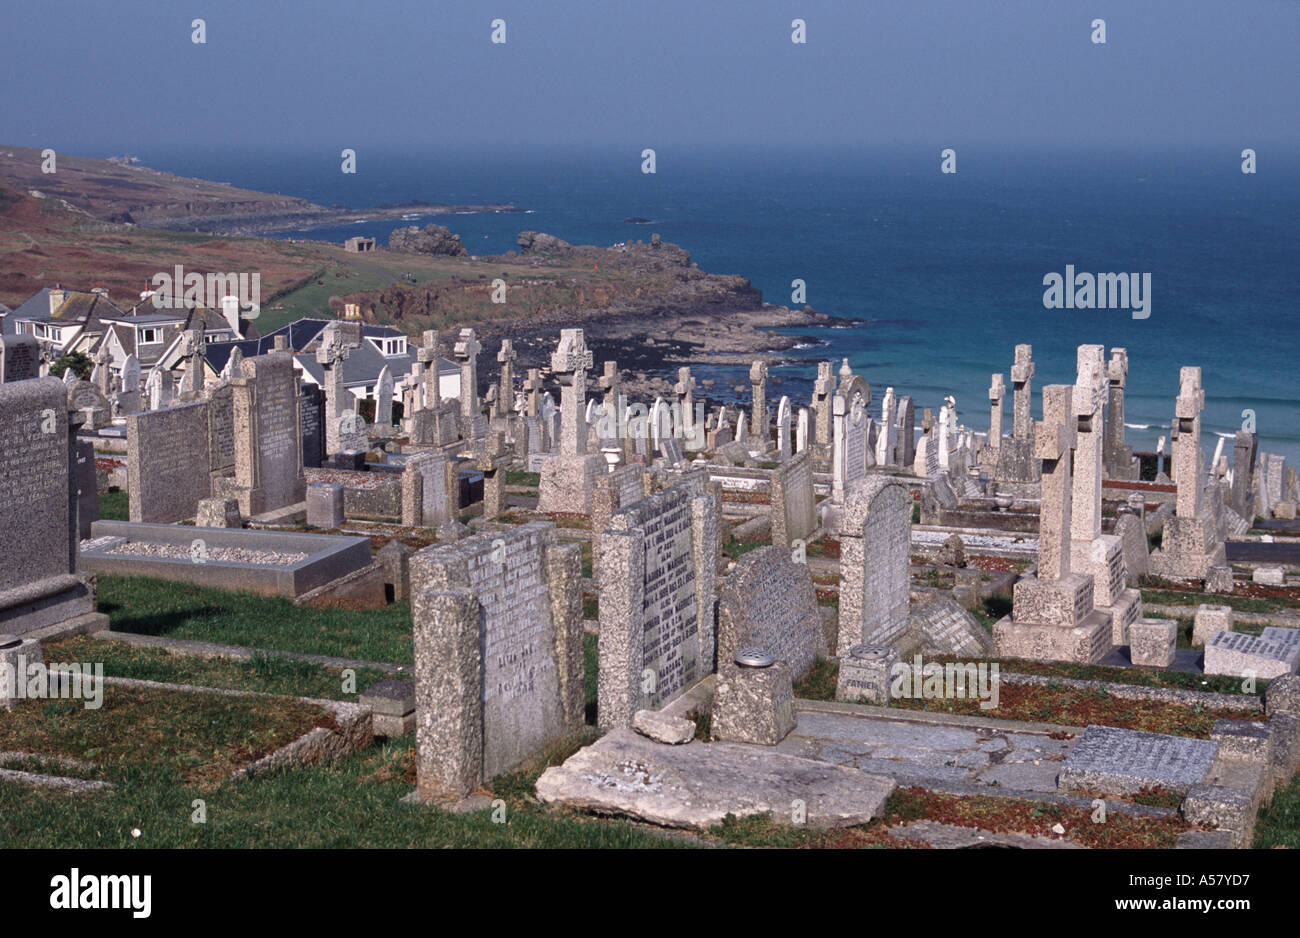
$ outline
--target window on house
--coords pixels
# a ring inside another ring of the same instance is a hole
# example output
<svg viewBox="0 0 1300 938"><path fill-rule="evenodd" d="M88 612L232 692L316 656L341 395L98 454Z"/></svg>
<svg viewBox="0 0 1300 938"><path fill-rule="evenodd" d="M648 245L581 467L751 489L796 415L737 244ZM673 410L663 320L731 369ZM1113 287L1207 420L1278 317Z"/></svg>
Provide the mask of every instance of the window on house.
<svg viewBox="0 0 1300 938"><path fill-rule="evenodd" d="M155 328L144 328L139 330L139 340L140 344L153 344L160 341L159 334L159 330Z"/></svg>

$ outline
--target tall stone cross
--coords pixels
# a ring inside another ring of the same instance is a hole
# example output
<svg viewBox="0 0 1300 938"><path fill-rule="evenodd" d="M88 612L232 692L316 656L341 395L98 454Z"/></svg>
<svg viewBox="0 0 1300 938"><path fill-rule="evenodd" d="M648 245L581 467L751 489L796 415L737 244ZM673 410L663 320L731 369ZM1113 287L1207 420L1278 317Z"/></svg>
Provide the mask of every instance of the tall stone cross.
<svg viewBox="0 0 1300 938"><path fill-rule="evenodd" d="M992 376L992 381L989 389L990 411L990 426L987 443L990 448L995 449L1000 448L1003 425L1003 403L1006 391L1003 374L997 373Z"/></svg>
<svg viewBox="0 0 1300 938"><path fill-rule="evenodd" d="M106 342L101 342L92 359L95 366L97 387L101 394L108 398L110 391L111 380L110 382L109 356Z"/></svg>
<svg viewBox="0 0 1300 938"><path fill-rule="evenodd" d="M750 435L757 438L762 446L766 446L769 441L769 417L765 396L768 371L766 363L761 360L755 360L751 366L750 375L752 390L752 404L750 426Z"/></svg>
<svg viewBox="0 0 1300 938"><path fill-rule="evenodd" d="M1104 460L1107 470L1113 475L1118 473L1120 459L1126 457L1125 446L1125 392L1128 363L1126 348L1113 348L1107 368L1108 391L1107 418L1104 445Z"/></svg>
<svg viewBox="0 0 1300 938"><path fill-rule="evenodd" d="M504 338L497 356L497 360L500 364L498 404L498 410L507 413L514 398L514 363L517 358L517 354L513 348L512 340Z"/></svg>
<svg viewBox="0 0 1300 938"><path fill-rule="evenodd" d="M813 386L812 405L815 417L814 439L817 444L830 445L832 432L832 409L831 398L835 390L835 381L832 362L818 362L818 376Z"/></svg>
<svg viewBox="0 0 1300 938"><path fill-rule="evenodd" d="M341 451L341 432L350 437L355 436L355 426L348 430L343 430L340 425L341 417L354 411L351 394L345 390L342 364L349 356L353 346L343 334L339 323L335 322L325 326L316 353L317 364L321 364L324 376L326 435L326 452L333 454Z"/></svg>
<svg viewBox="0 0 1300 938"><path fill-rule="evenodd" d="M1188 367L1180 369L1180 391L1175 403L1175 415L1172 425L1174 478L1177 486L1176 503L1176 516L1182 518L1195 518L1200 514L1202 499L1202 481L1204 456L1200 444L1200 423L1205 397L1201 382L1201 367Z"/></svg>
<svg viewBox="0 0 1300 938"><path fill-rule="evenodd" d="M604 402L607 412L617 417L618 397L620 386L620 378L618 366L616 361L604 361L603 374L598 380L599 386L604 392Z"/></svg>
<svg viewBox="0 0 1300 938"><path fill-rule="evenodd" d="M1072 482L1072 452L1076 441L1077 423L1071 412L1072 387L1068 385L1049 385L1042 388L1044 420L1037 423L1034 435L1034 456L1042 461L1042 474L1037 579L1052 582L1068 578L1071 570Z"/></svg>
<svg viewBox="0 0 1300 938"><path fill-rule="evenodd" d="M185 370L182 377L181 394L187 396L197 394L203 390L204 328L201 318L197 326L185 332L182 339L182 353L186 361Z"/></svg>
<svg viewBox="0 0 1300 938"><path fill-rule="evenodd" d="M897 409L897 400L894 387L888 387L882 400L881 417L881 424L877 441L876 460L879 465L894 465L897 460L897 427L896 423Z"/></svg>
<svg viewBox="0 0 1300 938"><path fill-rule="evenodd" d="M527 393L526 415L535 417L539 415L540 407L541 393L543 385L539 369L529 369L524 384L524 388Z"/></svg>
<svg viewBox="0 0 1300 938"><path fill-rule="evenodd" d="M417 352L417 363L422 364L423 395L416 394L418 409L434 409L441 403L439 363L442 354L439 333L435 330L425 330L422 335L422 343Z"/></svg>
<svg viewBox="0 0 1300 938"><path fill-rule="evenodd" d="M1035 373L1035 366L1032 360L1032 347L1026 343L1015 346L1015 359L1011 371L1011 378L1013 390L1013 438L1020 440L1030 439L1035 426L1031 415L1032 401L1032 379Z"/></svg>
<svg viewBox="0 0 1300 938"><path fill-rule="evenodd" d="M477 357L482 348L472 328L461 328L453 349L453 355L459 362L461 372L460 385L461 417L472 419L480 414L477 380Z"/></svg>
<svg viewBox="0 0 1300 938"><path fill-rule="evenodd" d="M1077 348L1077 378L1072 390L1072 409L1077 429L1073 470L1071 538L1083 551L1090 550L1093 540L1101 535L1103 414L1107 385L1103 345L1082 345Z"/></svg>
<svg viewBox="0 0 1300 938"><path fill-rule="evenodd" d="M582 411L585 405L587 369L593 366L593 354L585 345L583 329L562 329L559 345L551 357L551 369L561 387L559 454L567 456L587 455L587 425Z"/></svg>

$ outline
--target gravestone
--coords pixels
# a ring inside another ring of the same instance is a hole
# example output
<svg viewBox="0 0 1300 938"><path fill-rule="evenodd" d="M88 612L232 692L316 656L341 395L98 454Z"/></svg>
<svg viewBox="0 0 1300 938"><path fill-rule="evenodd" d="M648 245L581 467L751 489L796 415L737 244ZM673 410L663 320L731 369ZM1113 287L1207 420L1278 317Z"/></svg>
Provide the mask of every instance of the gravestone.
<svg viewBox="0 0 1300 938"><path fill-rule="evenodd" d="M78 521L78 535L82 540L90 537L92 523L99 519L97 480L93 443L88 440L76 442L76 476L77 496L76 506Z"/></svg>
<svg viewBox="0 0 1300 938"><path fill-rule="evenodd" d="M790 401L788 396L782 396L778 404L777 417L778 457L782 461L788 460L792 452L791 434L792 430L792 414Z"/></svg>
<svg viewBox="0 0 1300 938"><path fill-rule="evenodd" d="M341 527L345 521L344 508L344 487L340 484L327 484L322 483L306 486L306 522L309 526L325 530L335 530Z"/></svg>
<svg viewBox="0 0 1300 938"><path fill-rule="evenodd" d="M912 500L908 486L899 479L872 475L850 493L840 526L840 609L837 653L844 656L853 646L867 642L886 644L907 629L909 618L910 547Z"/></svg>
<svg viewBox="0 0 1300 938"><path fill-rule="evenodd" d="M613 514L636 503L644 497L645 469L642 465L632 464L598 475L595 480L591 504L591 529L594 535L592 542L592 561L593 577L598 577L599 567L599 533L606 529Z"/></svg>
<svg viewBox="0 0 1300 938"><path fill-rule="evenodd" d="M303 383L301 387L301 427L303 462L304 468L320 468L325 454L324 413L324 401L322 389L318 386Z"/></svg>
<svg viewBox="0 0 1300 938"><path fill-rule="evenodd" d="M556 351L551 356L552 371L561 386L560 426L557 449L543 461L539 489L538 511L588 514L594 480L604 467L602 457L587 452L587 424L582 411L585 406L587 369L592 365L593 355L586 347L582 329L563 329Z"/></svg>
<svg viewBox="0 0 1300 938"><path fill-rule="evenodd" d="M896 424L897 400L893 387L887 387L882 403L880 431L876 443L875 459L877 464L883 466L893 466L897 464L897 437L898 429Z"/></svg>
<svg viewBox="0 0 1300 938"><path fill-rule="evenodd" d="M789 548L795 540L806 540L817 527L816 503L813 486L811 454L804 452L793 457L772 472L770 496L772 544Z"/></svg>
<svg viewBox="0 0 1300 938"><path fill-rule="evenodd" d="M127 415L127 461L129 516L130 522L171 523L192 519L196 516L199 501L211 495L210 454L207 444L210 434L208 404L201 401Z"/></svg>
<svg viewBox="0 0 1300 938"><path fill-rule="evenodd" d="M814 433L814 442L820 447L829 447L832 441L832 426L833 408L832 399L835 388L835 381L832 362L824 361L818 363L818 376L814 383L811 405L815 418Z"/></svg>
<svg viewBox="0 0 1300 938"><path fill-rule="evenodd" d="M452 500L452 482L456 472L455 466L442 455L430 453L417 453L408 457L402 476L402 525L438 528L456 518L456 512Z"/></svg>
<svg viewBox="0 0 1300 938"><path fill-rule="evenodd" d="M364 423L355 412L355 398L344 384L343 363L361 343L359 324L351 324L335 322L327 325L321 334L316 354L316 360L323 370L323 388L325 403L326 453L330 455L356 450L364 450L368 443ZM239 377L232 373L232 381Z"/></svg>
<svg viewBox="0 0 1300 938"><path fill-rule="evenodd" d="M298 405L298 380L294 372L292 356L286 352L269 353L242 361L243 377L233 378L235 442L235 469L234 484L228 493L238 500L241 512L246 518L304 502L306 486L301 452L302 438Z"/></svg>
<svg viewBox="0 0 1300 938"><path fill-rule="evenodd" d="M0 335L0 383L6 383L38 377L40 364L40 345L35 337L28 335Z"/></svg>
<svg viewBox="0 0 1300 938"><path fill-rule="evenodd" d="M1127 375L1129 368L1126 348L1112 348L1110 361L1107 366L1108 396L1104 450L1104 466L1107 476L1112 479L1135 480L1139 477L1139 466L1131 447L1125 443L1125 391Z"/></svg>
<svg viewBox="0 0 1300 938"><path fill-rule="evenodd" d="M65 386L56 378L46 377L0 384L0 502L9 508L0 514L0 632L18 635L94 612L94 593L87 583L76 575L79 542L74 501L77 492L75 474L75 418L70 426Z"/></svg>
<svg viewBox="0 0 1300 938"><path fill-rule="evenodd" d="M828 654L814 585L807 564L793 562L789 550L778 546L754 548L740 558L719 592L718 605L717 657L720 662L731 661L742 648L760 648L789 666L793 680L799 681L811 670L817 658Z"/></svg>
<svg viewBox="0 0 1300 938"><path fill-rule="evenodd" d="M234 397L233 387L227 381L209 390L207 401L209 471L213 479L233 477L235 466Z"/></svg>
<svg viewBox="0 0 1300 938"><path fill-rule="evenodd" d="M1190 787L1204 782L1217 753L1218 743L1209 740L1180 737L1090 724L1070 749L1058 779L1058 788L1069 791L1084 791L1116 795L1138 794L1144 789L1162 788L1176 794L1185 794Z"/></svg>
<svg viewBox="0 0 1300 938"><path fill-rule="evenodd" d="M905 468L912 468L915 458L915 413L913 401L910 396L904 395L899 399L897 424L898 428L899 448L898 464Z"/></svg>
<svg viewBox="0 0 1300 938"><path fill-rule="evenodd" d="M388 365L384 365L379 374L376 385L376 413L375 422L378 427L386 429L393 425L392 415L394 396L394 384L392 375Z"/></svg>
<svg viewBox="0 0 1300 938"><path fill-rule="evenodd" d="M750 377L752 392L752 402L749 426L749 437L742 440L752 449L766 450L770 444L770 427L771 415L766 403L766 389L768 370L766 363L761 360L756 360L751 364Z"/></svg>
<svg viewBox="0 0 1300 938"><path fill-rule="evenodd" d="M865 385L861 378L856 378L860 385L850 385L848 395L842 393L836 394L833 400L834 430L832 478L832 502L838 505L843 504L850 490L864 478L866 473L867 425L866 407L868 400L861 390Z"/></svg>
<svg viewBox="0 0 1300 938"><path fill-rule="evenodd" d="M1011 439L1003 439L1000 449L997 477L1001 481L1024 482L1038 481L1040 464L1035 455L1034 446L1035 423L1032 418L1032 380L1036 371L1032 356L1032 347L1026 343L1015 346L1014 361L1010 373L1013 397L1013 431Z"/></svg>
<svg viewBox="0 0 1300 938"><path fill-rule="evenodd" d="M994 624L994 635L998 656L1086 663L1099 663L1112 649L1112 624L1109 616L1093 608L1093 577L1071 570L1072 457L1079 426L1072 412L1072 385L1051 385L1043 388L1043 418L1033 434L1035 455L1041 462L1041 503L1037 574L1020 578L1013 587L1013 613Z"/></svg>
<svg viewBox="0 0 1300 938"><path fill-rule="evenodd" d="M1136 589L1127 588L1122 539L1119 535L1102 535L1103 415L1107 386L1103 347L1099 345L1084 345L1077 348L1077 379L1072 391L1072 410L1076 423L1071 500L1072 504L1070 529L1071 569L1091 576L1093 580L1093 606L1111 618L1112 644L1128 645L1128 628L1139 617L1140 595Z"/></svg>
<svg viewBox="0 0 1300 938"><path fill-rule="evenodd" d="M1268 680L1288 674L1295 674L1300 663L1300 629L1267 627L1256 637L1234 631L1218 631L1205 643L1204 666L1205 673L1244 677L1251 676L1261 680Z"/></svg>
<svg viewBox="0 0 1300 938"><path fill-rule="evenodd" d="M598 533L600 566L598 723L605 728L629 726L637 709L657 709L714 671L715 633L715 568L719 547L717 498L709 493L705 473L687 473L681 482L613 513L607 530Z"/></svg>
<svg viewBox="0 0 1300 938"><path fill-rule="evenodd" d="M460 799L502 772L511 771L549 745L582 728L584 711L581 578L581 554L577 544L559 542L554 524L536 522L509 530L476 535L449 545L436 545L412 554L409 563L413 608L416 685L418 795L423 799Z"/></svg>
<svg viewBox="0 0 1300 938"><path fill-rule="evenodd" d="M1180 370L1180 390L1175 402L1175 415L1172 425L1176 493L1175 516L1165 520L1161 547L1150 556L1151 573L1162 576L1205 579L1211 567L1227 565L1225 549L1215 515L1216 504L1221 517L1221 497L1215 484L1213 498L1206 498L1204 489L1205 459L1200 442L1200 426L1205 397L1199 367L1185 367Z"/></svg>

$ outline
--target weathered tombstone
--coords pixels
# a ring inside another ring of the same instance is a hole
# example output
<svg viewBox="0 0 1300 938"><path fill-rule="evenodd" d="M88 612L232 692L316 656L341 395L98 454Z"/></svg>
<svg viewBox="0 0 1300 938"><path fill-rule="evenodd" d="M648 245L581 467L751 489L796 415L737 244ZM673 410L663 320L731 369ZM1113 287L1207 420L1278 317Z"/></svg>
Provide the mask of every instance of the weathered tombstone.
<svg viewBox="0 0 1300 938"><path fill-rule="evenodd" d="M831 400L835 389L835 380L833 372L833 363L824 361L818 363L818 376L815 382L811 403L812 409L815 416L815 429L814 440L819 447L829 447L832 440L832 427L833 405Z"/></svg>
<svg viewBox="0 0 1300 938"><path fill-rule="evenodd" d="M592 354L586 347L582 329L563 329L558 347L551 357L552 371L561 385L561 413L558 450L547 457L542 466L539 490L538 511L589 514L592 488L596 477L603 469L601 456L587 452L587 426L582 413L585 400L586 376L593 359Z"/></svg>
<svg viewBox="0 0 1300 938"><path fill-rule="evenodd" d="M787 663L796 682L810 671L818 656L825 656L828 652L814 585L807 564L793 562L789 549L775 546L757 548L743 555L727 578L719 594L718 608L717 657L720 662L729 661L743 648L762 648L777 660Z"/></svg>
<svg viewBox="0 0 1300 938"><path fill-rule="evenodd" d="M904 395L899 400L897 427L898 425L899 450L898 463L905 468L912 468L915 458L915 414L913 401L910 396Z"/></svg>
<svg viewBox="0 0 1300 938"><path fill-rule="evenodd" d="M483 473L483 509L482 516L484 520L493 519L506 509L505 479L510 457L506 447L504 435L501 431L492 431L488 436L483 449L475 457L475 467Z"/></svg>
<svg viewBox="0 0 1300 938"><path fill-rule="evenodd" d="M877 465L892 466L897 462L897 429L896 422L897 400L893 387L887 387L882 403L882 413L879 434L876 441L875 458Z"/></svg>
<svg viewBox="0 0 1300 938"><path fill-rule="evenodd" d="M199 501L211 495L210 454L207 444L210 432L207 402L196 402L127 415L127 459L129 520L133 522L172 523L195 518Z"/></svg>
<svg viewBox="0 0 1300 938"><path fill-rule="evenodd" d="M453 347L453 356L460 365L460 410L461 436L467 439L474 438L481 411L481 405L478 393L477 357L482 348L474 330L470 328L462 328Z"/></svg>
<svg viewBox="0 0 1300 938"><path fill-rule="evenodd" d="M1300 630L1280 627L1266 627L1258 637L1231 631L1216 631L1205 644L1204 669L1206 674L1227 675L1269 680L1289 674L1295 674L1300 663Z"/></svg>
<svg viewBox="0 0 1300 938"><path fill-rule="evenodd" d="M441 455L432 453L417 453L408 457L402 476L402 525L437 528L455 519L455 507L452 503L451 477L456 471L454 465Z"/></svg>
<svg viewBox="0 0 1300 938"><path fill-rule="evenodd" d="M335 322L328 325L322 331L315 358L324 372L323 384L325 404L326 452L330 455L352 450L365 450L367 443L364 423L355 412L355 398L344 386L343 363L350 355L352 349L360 346L360 336L343 328L344 324ZM232 381L239 377L232 374Z"/></svg>
<svg viewBox="0 0 1300 938"><path fill-rule="evenodd" d="M182 354L185 361L185 369L182 375L180 390L181 399L187 401L196 399L203 391L205 382L204 367L204 325L201 317L196 317L197 327L185 331L182 336Z"/></svg>
<svg viewBox="0 0 1300 938"><path fill-rule="evenodd" d="M1117 795L1134 794L1158 788L1180 795L1206 780L1217 753L1218 744L1210 740L1165 735L1090 724L1068 752L1058 780L1058 787L1063 790Z"/></svg>
<svg viewBox="0 0 1300 938"><path fill-rule="evenodd" d="M583 726L583 684L581 554L577 544L560 543L553 524L537 522L502 532L481 533L453 544L429 547L411 556L409 565L413 603L417 712L417 792L421 799L460 799L500 773L512 770L548 746Z"/></svg>
<svg viewBox="0 0 1300 938"><path fill-rule="evenodd" d="M715 566L718 553L718 506L703 474L687 473L681 482L614 513L606 530L598 533L600 566L598 723L605 728L630 726L637 709L658 709L713 671L716 646L715 619Z"/></svg>
<svg viewBox="0 0 1300 938"><path fill-rule="evenodd" d="M77 492L75 474L70 471L75 459L75 418L70 425L65 386L57 378L46 377L0 384L0 503L8 507L0 516L0 632L18 635L94 612L94 595L87 583L75 575L79 544L76 513L73 503Z"/></svg>
<svg viewBox="0 0 1300 938"><path fill-rule="evenodd" d="M778 405L777 418L778 454L781 461L789 460L792 450L791 434L792 426L792 416L790 400L787 396L782 396Z"/></svg>
<svg viewBox="0 0 1300 938"><path fill-rule="evenodd" d="M800 408L796 424L796 436L795 448L796 452L803 452L807 450L809 446L810 414L807 408Z"/></svg>
<svg viewBox="0 0 1300 938"><path fill-rule="evenodd" d="M743 440L752 448L757 448L765 451L770 446L770 414L766 402L766 387L768 372L766 362L757 359L752 365L750 371L750 378L752 389L752 405L750 419L749 437Z"/></svg>
<svg viewBox="0 0 1300 938"><path fill-rule="evenodd" d="M1104 451L1104 466L1107 476L1113 479L1137 480L1139 467L1131 447L1125 444L1125 387L1129 368L1126 348L1112 348L1110 361L1107 366L1108 394Z"/></svg>
<svg viewBox="0 0 1300 938"><path fill-rule="evenodd" d="M864 394L865 382L860 378L854 378L852 382L833 398L834 422L834 435L832 469L832 503L843 504L850 490L864 477L866 472L867 428L866 408L869 401L869 391Z"/></svg>
<svg viewBox="0 0 1300 938"><path fill-rule="evenodd" d="M1014 584L1012 614L993 625L998 656L1097 664L1112 648L1111 617L1093 609L1093 577L1071 570L1072 462L1078 423L1071 411L1072 385L1050 385L1043 388L1043 419L1034 430L1034 449L1041 462L1042 491L1037 575L1023 577Z"/></svg>
<svg viewBox="0 0 1300 938"><path fill-rule="evenodd" d="M1139 616L1140 596L1137 590L1127 588L1122 542L1118 535L1102 535L1103 413L1107 385L1103 346L1083 345L1077 349L1077 379L1072 392L1072 412L1076 421L1075 448L1072 483L1070 536L1071 569L1090 575L1093 580L1093 606L1111 618L1113 645L1128 645L1128 628Z"/></svg>
<svg viewBox="0 0 1300 938"><path fill-rule="evenodd" d="M788 548L797 540L806 540L817 527L816 503L813 486L811 456L808 452L803 452L791 458L772 473L771 482L771 535L773 544Z"/></svg>
<svg viewBox="0 0 1300 938"><path fill-rule="evenodd" d="M992 460L996 466L997 454L1001 447L1003 426L1003 403L1006 392L1003 373L992 374L992 381L989 389L990 411L990 426L986 445L993 451Z"/></svg>
<svg viewBox="0 0 1300 938"><path fill-rule="evenodd" d="M209 390L207 400L209 472L213 479L233 476L235 468L234 389L227 381Z"/></svg>
<svg viewBox="0 0 1300 938"><path fill-rule="evenodd" d="M631 464L597 476L591 500L591 530L597 535L608 527L611 518L614 513L630 506L641 500L645 493L645 467L637 464ZM593 577L599 577L599 537L592 537L592 561Z"/></svg>
<svg viewBox="0 0 1300 938"><path fill-rule="evenodd" d="M387 429L393 425L392 415L394 396L394 383L389 367L385 364L379 374L376 386L376 413L375 422L378 427Z"/></svg>
<svg viewBox="0 0 1300 938"><path fill-rule="evenodd" d="M1180 372L1180 391L1175 403L1175 417L1172 425L1175 479L1177 485L1175 515L1165 520L1161 547L1150 556L1151 573L1164 576L1205 579L1213 566L1226 566L1226 552L1214 514L1216 501L1221 516L1221 497L1215 484L1213 500L1204 497L1204 456L1200 443L1200 421L1204 398L1200 367L1183 367Z"/></svg>
<svg viewBox="0 0 1300 938"><path fill-rule="evenodd" d="M6 383L38 377L40 361L40 345L35 337L28 335L0 335L0 383Z"/></svg>
<svg viewBox="0 0 1300 938"><path fill-rule="evenodd" d="M325 530L334 530L342 527L345 521L344 508L344 487L340 484L319 483L308 486L306 490L306 521L309 526Z"/></svg>
<svg viewBox="0 0 1300 938"><path fill-rule="evenodd" d="M1013 433L1011 439L1002 441L997 477L1001 480L1026 482L1037 481L1039 477L1039 463L1035 455L1033 440L1035 426L1032 416L1032 379L1035 373L1035 365L1032 359L1032 347L1026 343L1015 346L1015 356L1011 371L1013 398Z"/></svg>
<svg viewBox="0 0 1300 938"><path fill-rule="evenodd" d="M837 653L844 656L851 647L869 641L882 645L907 628L909 612L910 546L912 499L907 485L899 479L877 475L870 477L850 492L840 526L840 611Z"/></svg>
<svg viewBox="0 0 1300 938"><path fill-rule="evenodd" d="M138 358L134 354L128 356L124 362L119 376L120 388L116 394L114 412L118 416L125 416L139 411L142 407L141 392L141 372Z"/></svg>
<svg viewBox="0 0 1300 938"><path fill-rule="evenodd" d="M1242 429L1236 432L1234 439L1234 451L1233 476L1231 488L1231 505L1235 512L1248 521L1254 521L1255 513L1254 500L1251 482L1255 473L1258 447L1258 436L1256 432Z"/></svg>
<svg viewBox="0 0 1300 938"><path fill-rule="evenodd" d="M246 359L242 364L243 377L233 379L235 442L235 482L229 493L239 501L241 513L247 517L277 510L304 502L306 486L301 452L302 438L298 406L298 380L294 372L292 356L285 351Z"/></svg>

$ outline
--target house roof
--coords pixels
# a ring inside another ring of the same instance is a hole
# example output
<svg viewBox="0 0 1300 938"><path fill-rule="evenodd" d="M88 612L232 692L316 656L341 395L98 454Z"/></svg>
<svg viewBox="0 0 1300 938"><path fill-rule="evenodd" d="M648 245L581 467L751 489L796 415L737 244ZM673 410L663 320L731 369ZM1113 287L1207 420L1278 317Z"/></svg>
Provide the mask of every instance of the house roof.
<svg viewBox="0 0 1300 938"><path fill-rule="evenodd" d="M275 336L287 336L289 348L304 371L320 384L324 379L324 370L315 360L314 347L323 329L335 320L301 318L254 340L208 343L205 347L205 361L217 374L224 370L234 349L238 347L244 358L267 354L275 350ZM412 348L405 355L384 356L367 341L358 348L353 349L344 361L343 374L345 387L367 386L375 383L382 368L388 366L395 382L408 372L417 359ZM362 338L382 339L406 337L404 333L392 327L362 324ZM440 359L439 374L459 374L459 366L445 359Z"/></svg>

